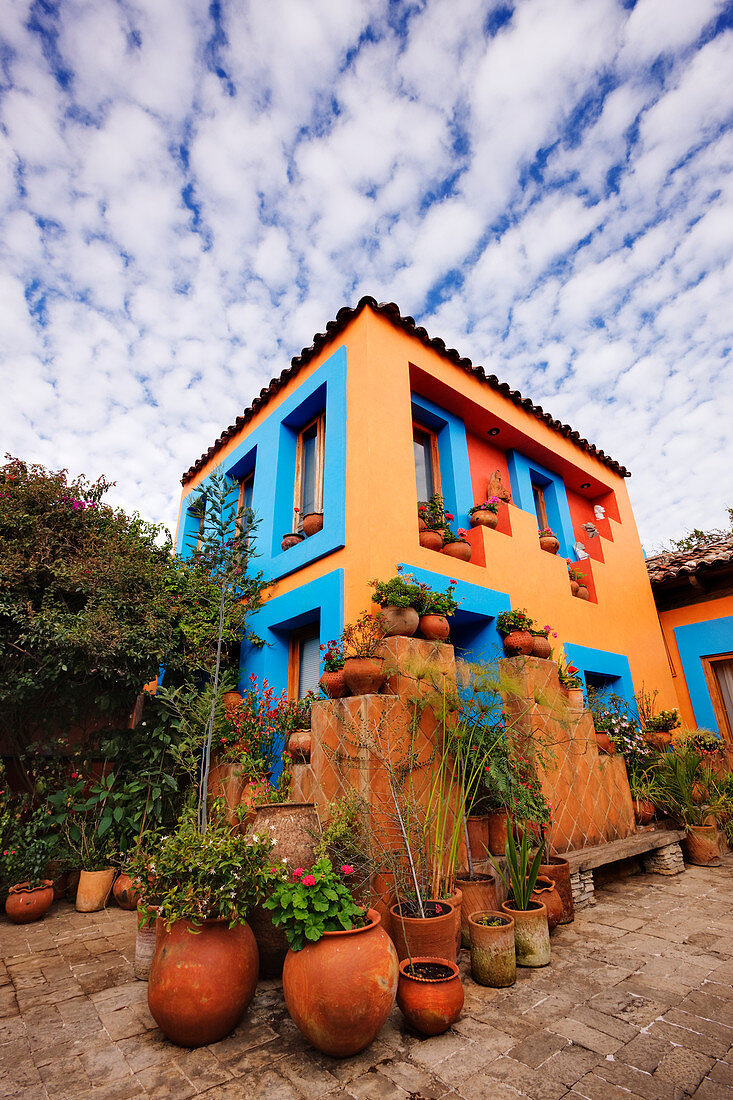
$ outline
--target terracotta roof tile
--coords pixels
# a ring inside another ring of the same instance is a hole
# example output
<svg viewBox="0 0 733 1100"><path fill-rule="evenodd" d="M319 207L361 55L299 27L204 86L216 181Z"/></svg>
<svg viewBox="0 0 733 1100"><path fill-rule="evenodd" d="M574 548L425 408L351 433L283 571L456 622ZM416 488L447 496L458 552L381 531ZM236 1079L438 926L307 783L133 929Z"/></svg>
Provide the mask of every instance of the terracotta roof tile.
<svg viewBox="0 0 733 1100"><path fill-rule="evenodd" d="M343 307L338 311L335 319L327 323L325 332L316 334L312 343L291 360L291 365L269 384L252 403L200 458L181 477L182 484L187 484L218 450L238 431L304 366L309 362L355 318L367 306L466 371L479 378L492 388L529 412L621 476L629 477L631 472L584 438L569 426L554 418L548 413L492 374L487 375L482 366L474 366L469 358L461 356L456 349L446 347L445 341L438 337L430 337L426 329L417 325L411 316L402 316L396 303L378 303L372 296L363 296L355 307Z"/></svg>
<svg viewBox="0 0 733 1100"><path fill-rule="evenodd" d="M733 531L730 535L702 547L691 550L660 553L647 559L646 565L652 586L658 586L684 575L695 575L700 570L704 571L733 562Z"/></svg>

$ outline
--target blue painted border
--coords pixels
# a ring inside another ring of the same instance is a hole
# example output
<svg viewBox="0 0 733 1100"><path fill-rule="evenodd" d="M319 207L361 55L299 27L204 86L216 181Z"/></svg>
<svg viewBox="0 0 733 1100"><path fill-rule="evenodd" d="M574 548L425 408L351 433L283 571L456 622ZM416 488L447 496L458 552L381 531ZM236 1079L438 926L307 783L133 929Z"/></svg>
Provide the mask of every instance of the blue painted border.
<svg viewBox="0 0 733 1100"><path fill-rule="evenodd" d="M413 393L411 397L413 416L418 421L437 434L442 494L446 510L455 516L455 527L469 528L468 512L474 505L466 432L463 420L424 397Z"/></svg>
<svg viewBox="0 0 733 1100"><path fill-rule="evenodd" d="M514 505L536 517L532 486L533 478L535 483L544 489L547 514L550 526L560 543L559 553L568 560L578 560L574 548L575 538L564 481L559 475L515 450L509 450L506 455Z"/></svg>
<svg viewBox="0 0 733 1100"><path fill-rule="evenodd" d="M720 733L706 679L701 658L733 651L733 616L726 616L694 624L682 625L673 629L687 686L697 725Z"/></svg>
<svg viewBox="0 0 733 1100"><path fill-rule="evenodd" d="M338 349L243 441L217 466L231 477L238 478L254 469L252 508L259 521L255 544L256 556L253 567L262 570L268 579L277 580L345 546L346 452L347 412L346 384L347 370L346 347ZM297 432L325 408L324 468L324 525L321 531L286 551L281 550L280 545L283 535L291 530ZM189 521L184 502L183 522L179 524L177 551L185 558L191 551L183 543ZM194 494L207 485L205 480L195 489ZM255 461L258 454L262 457L259 463Z"/></svg>
<svg viewBox="0 0 733 1100"><path fill-rule="evenodd" d="M585 692L587 698L587 690L586 673L594 674L616 678L619 682L619 688L616 693L620 695L630 704L634 705L634 686L628 659L625 655L604 651L566 642L563 647L569 664L576 665L583 680Z"/></svg>

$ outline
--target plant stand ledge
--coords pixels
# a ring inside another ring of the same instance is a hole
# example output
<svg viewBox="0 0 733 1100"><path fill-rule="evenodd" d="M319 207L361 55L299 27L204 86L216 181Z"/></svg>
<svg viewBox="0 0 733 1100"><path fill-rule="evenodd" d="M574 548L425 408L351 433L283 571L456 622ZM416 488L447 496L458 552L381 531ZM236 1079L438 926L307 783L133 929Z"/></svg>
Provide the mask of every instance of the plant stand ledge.
<svg viewBox="0 0 733 1100"><path fill-rule="evenodd" d="M641 831L632 836L594 846L562 853L569 863L575 908L581 909L594 904L592 870L624 859L654 853L655 858L646 861L645 870L656 873L675 874L684 870L679 843L685 836L685 830L663 827Z"/></svg>

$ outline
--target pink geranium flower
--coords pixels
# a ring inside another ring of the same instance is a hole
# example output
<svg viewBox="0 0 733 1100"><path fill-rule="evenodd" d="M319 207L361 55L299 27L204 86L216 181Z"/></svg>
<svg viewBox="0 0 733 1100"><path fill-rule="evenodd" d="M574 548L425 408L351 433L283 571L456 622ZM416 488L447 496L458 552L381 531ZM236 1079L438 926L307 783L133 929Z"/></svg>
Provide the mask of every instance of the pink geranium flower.
<svg viewBox="0 0 733 1100"><path fill-rule="evenodd" d="M340 869L342 873L347 875L353 873L354 869L352 865L343 864Z"/></svg>
<svg viewBox="0 0 733 1100"><path fill-rule="evenodd" d="M297 879L302 877L304 873L304 868L296 868L292 875L293 879Z"/></svg>
<svg viewBox="0 0 733 1100"><path fill-rule="evenodd" d="M315 885L315 877L311 874L305 875L302 879L302 884L308 886Z"/></svg>

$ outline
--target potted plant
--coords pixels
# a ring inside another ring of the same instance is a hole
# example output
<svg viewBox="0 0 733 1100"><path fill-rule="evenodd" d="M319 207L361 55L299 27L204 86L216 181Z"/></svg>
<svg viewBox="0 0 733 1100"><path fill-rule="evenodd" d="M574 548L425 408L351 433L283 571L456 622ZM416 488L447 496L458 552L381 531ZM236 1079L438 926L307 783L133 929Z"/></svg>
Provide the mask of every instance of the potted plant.
<svg viewBox="0 0 733 1100"><path fill-rule="evenodd" d="M282 537L281 548L284 551L294 546L298 545L307 537L303 531L288 532Z"/></svg>
<svg viewBox="0 0 733 1100"><path fill-rule="evenodd" d="M585 581L584 574L575 568L569 560L567 560L568 574L572 596L577 596L579 592L580 584Z"/></svg>
<svg viewBox="0 0 733 1100"><path fill-rule="evenodd" d="M687 862L704 866L719 866L721 861L716 820L721 814L730 812L733 807L733 799L719 786L716 776L701 754L694 749L683 746L662 754L655 773L660 802L665 811L685 828L686 836L682 843Z"/></svg>
<svg viewBox="0 0 733 1100"><path fill-rule="evenodd" d="M483 526L494 529L498 526L498 512L501 501L497 496L488 496L486 500L480 503L475 504L469 511L470 523L472 527Z"/></svg>
<svg viewBox="0 0 733 1100"><path fill-rule="evenodd" d="M559 541L550 528L544 528L539 531L539 540L540 546L543 550L552 554L557 554L559 550Z"/></svg>
<svg viewBox="0 0 733 1100"><path fill-rule="evenodd" d="M41 919L49 909L54 899L53 880L46 877L49 859L48 840L42 835L40 818L37 813L27 822L18 827L7 849L3 849L3 877L11 883L5 903L6 916L15 924L26 924Z"/></svg>
<svg viewBox="0 0 733 1100"><path fill-rule="evenodd" d="M306 537L310 537L323 529L323 511L315 511L304 515L300 518L302 534ZM293 510L299 514L301 510L297 507Z"/></svg>
<svg viewBox="0 0 733 1100"><path fill-rule="evenodd" d="M656 802L661 799L661 793L654 777L645 773L638 773L630 768L627 761L627 773L636 823L640 826L647 826L652 822L656 811Z"/></svg>
<svg viewBox="0 0 733 1100"><path fill-rule="evenodd" d="M532 900L543 852L541 844L532 859L528 841L528 831L526 827L521 830L521 841L518 849L512 831L508 833L505 851L507 873L506 877L492 859L509 895L508 900L502 903L501 911L513 918L515 926L516 965L531 967L541 967L549 964L551 954L547 913L544 903Z"/></svg>
<svg viewBox="0 0 733 1100"><path fill-rule="evenodd" d="M646 715L643 721L643 727L647 740L658 749L663 750L671 743L673 731L680 726L680 720L679 711L675 708L671 710L664 710Z"/></svg>
<svg viewBox="0 0 733 1100"><path fill-rule="evenodd" d="M443 532L447 522L453 520L452 514L446 513L442 496L434 493L429 500L418 504L418 518L420 530L419 538L421 546L437 551L441 551L443 546Z"/></svg>
<svg viewBox="0 0 733 1100"><path fill-rule="evenodd" d="M480 910L468 915L468 921L470 941L471 973L474 981L481 985L494 988L502 988L512 986L516 980L515 926L512 916L493 910Z"/></svg>
<svg viewBox="0 0 733 1100"><path fill-rule="evenodd" d="M343 671L344 680L351 695L361 695L379 692L386 678L382 649L386 633L384 619L380 612L373 616L365 612L352 624L348 624L343 628L342 639L345 656Z"/></svg>
<svg viewBox="0 0 733 1100"><path fill-rule="evenodd" d="M269 872L273 892L265 905L272 913L273 924L284 929L290 947L283 967L283 991L289 1014L308 1041L319 1050L332 1057L351 1057L370 1044L384 1025L394 1003L398 974L395 950L382 927L378 911L366 909L355 902L346 882L354 867L345 863L337 873L328 858L322 858L311 869L295 868L292 872L274 868Z"/></svg>
<svg viewBox="0 0 733 1100"><path fill-rule="evenodd" d="M551 659L552 655L552 648L549 638L551 632L553 638L557 637L556 632L552 632L550 624L547 624L541 627L532 626L529 631L532 636L533 640L532 656L542 659Z"/></svg>
<svg viewBox="0 0 733 1100"><path fill-rule="evenodd" d="M448 524L445 525L443 536L443 545L442 552L448 556L467 562L471 561L472 551L471 546L467 540L467 532L461 528L457 528L457 534L454 533Z"/></svg>
<svg viewBox="0 0 733 1100"><path fill-rule="evenodd" d="M574 708L582 708L584 704L583 689L583 681L577 667L568 660L561 645L557 655L558 680L562 690L566 693L569 705Z"/></svg>
<svg viewBox="0 0 733 1100"><path fill-rule="evenodd" d="M450 633L448 617L454 615L459 602L455 598L456 579L450 579L448 589L444 592L433 591L427 584L419 584L420 594L417 604L417 609L419 613L419 628L422 635L429 640L436 641L447 641Z"/></svg>
<svg viewBox="0 0 733 1100"><path fill-rule="evenodd" d="M532 653L534 642L530 631L534 625L532 619L527 615L526 610L512 610L498 614L496 622L497 629L503 637L504 652L507 656L528 655Z"/></svg>
<svg viewBox="0 0 733 1100"><path fill-rule="evenodd" d="M401 566L398 566L396 575L386 582L375 580L369 582L374 591L372 601L380 606L385 625L386 637L400 636L411 637L418 630L419 616L415 606L420 598L421 591L411 574L402 574Z"/></svg>
<svg viewBox="0 0 733 1100"><path fill-rule="evenodd" d="M343 673L345 658L343 648L339 640L334 639L320 646L324 670L319 681L319 685L324 695L330 699L338 699L348 695L348 690Z"/></svg>

